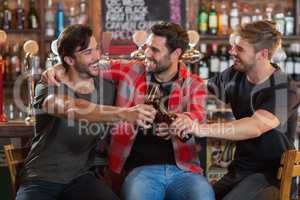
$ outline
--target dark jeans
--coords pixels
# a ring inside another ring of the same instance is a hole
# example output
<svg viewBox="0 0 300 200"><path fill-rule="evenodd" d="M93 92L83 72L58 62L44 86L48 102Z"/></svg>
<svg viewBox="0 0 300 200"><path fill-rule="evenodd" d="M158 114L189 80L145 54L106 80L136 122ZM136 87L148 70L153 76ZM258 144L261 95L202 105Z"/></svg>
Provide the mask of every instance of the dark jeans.
<svg viewBox="0 0 300 200"><path fill-rule="evenodd" d="M261 173L250 174L241 174L229 172L219 181L213 186L217 200L241 200L239 199L246 200L274 200L279 199L279 189L275 186L270 184L265 175Z"/></svg>
<svg viewBox="0 0 300 200"><path fill-rule="evenodd" d="M85 199L92 200L118 200L118 198L110 189L106 184L95 176L91 174L87 174L82 176L81 176L74 180L68 184L62 184L54 183L43 181L29 181L22 184L18 190L16 200L30 200L34 199L43 200L87 200Z"/></svg>

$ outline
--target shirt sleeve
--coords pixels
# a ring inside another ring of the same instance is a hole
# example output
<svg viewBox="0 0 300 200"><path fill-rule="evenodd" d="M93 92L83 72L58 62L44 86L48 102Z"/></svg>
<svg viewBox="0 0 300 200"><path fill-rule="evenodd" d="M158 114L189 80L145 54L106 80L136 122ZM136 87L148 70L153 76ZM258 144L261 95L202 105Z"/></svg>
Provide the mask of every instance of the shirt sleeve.
<svg viewBox="0 0 300 200"><path fill-rule="evenodd" d="M46 85L41 83L38 83L35 88L35 94L33 102L33 107L36 111L40 111L42 110L42 106L44 101L47 97L48 96L52 94L63 94L71 96L74 96L74 93L73 95L64 84L61 84L59 87L55 86Z"/></svg>
<svg viewBox="0 0 300 200"><path fill-rule="evenodd" d="M279 120L281 124L285 124L290 117L297 111L299 104L299 92L298 94L297 89L293 84L289 83L285 83L287 84L282 84L278 86L267 88L269 89L263 90L261 91L257 100L258 101L255 105L255 110L259 110L260 109L265 110L271 113L276 116Z"/></svg>
<svg viewBox="0 0 300 200"><path fill-rule="evenodd" d="M229 99L228 83L229 83L231 79L231 75L233 72L232 67L227 69L215 76L208 80L207 85L207 89L209 93L215 95L217 98L226 103L228 103Z"/></svg>
<svg viewBox="0 0 300 200"><path fill-rule="evenodd" d="M33 103L33 107L36 109L42 109L42 106L43 102L48 95L51 91L50 87L46 85L40 83L36 85L35 90L35 95Z"/></svg>

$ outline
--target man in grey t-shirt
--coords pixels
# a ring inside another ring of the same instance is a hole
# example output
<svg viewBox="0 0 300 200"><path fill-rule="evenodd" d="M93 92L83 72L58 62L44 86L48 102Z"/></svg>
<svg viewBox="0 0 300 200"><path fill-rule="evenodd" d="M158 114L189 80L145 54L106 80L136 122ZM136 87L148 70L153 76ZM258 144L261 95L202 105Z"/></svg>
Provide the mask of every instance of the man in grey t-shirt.
<svg viewBox="0 0 300 200"><path fill-rule="evenodd" d="M94 171L96 155L96 145L108 132L104 122L113 122L123 120L132 123L137 123L141 126L146 122L152 123L155 112L154 107L147 105L140 105L130 108L122 108L110 106L114 103L114 87L113 83L104 79L99 76L98 62L100 56L98 46L90 28L80 25L74 25L68 27L63 31L58 40L58 50L62 63L66 70L66 74L62 77L60 86L46 86L39 83L36 88L36 95L34 105L37 122L35 128L35 135L31 149L25 161L24 169L22 171L22 183L17 193L16 200L47 199L87 199L91 200L95 199L118 199L114 193L96 176Z"/></svg>

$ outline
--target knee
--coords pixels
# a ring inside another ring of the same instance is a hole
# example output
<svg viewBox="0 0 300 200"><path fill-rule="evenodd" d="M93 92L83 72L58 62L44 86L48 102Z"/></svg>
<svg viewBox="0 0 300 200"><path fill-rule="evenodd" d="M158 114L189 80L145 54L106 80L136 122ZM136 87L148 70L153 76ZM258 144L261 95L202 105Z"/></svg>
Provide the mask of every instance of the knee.
<svg viewBox="0 0 300 200"><path fill-rule="evenodd" d="M202 176L201 175L195 183L194 186L194 194L198 197L194 199L212 200L214 200L215 199L215 195L214 191L212 187L209 183L205 177Z"/></svg>
<svg viewBox="0 0 300 200"><path fill-rule="evenodd" d="M134 173L132 174L130 173L125 179L122 185L121 190L121 196L125 199L129 199L125 197L131 196L142 190L141 188L143 185L143 180L140 179L138 175Z"/></svg>

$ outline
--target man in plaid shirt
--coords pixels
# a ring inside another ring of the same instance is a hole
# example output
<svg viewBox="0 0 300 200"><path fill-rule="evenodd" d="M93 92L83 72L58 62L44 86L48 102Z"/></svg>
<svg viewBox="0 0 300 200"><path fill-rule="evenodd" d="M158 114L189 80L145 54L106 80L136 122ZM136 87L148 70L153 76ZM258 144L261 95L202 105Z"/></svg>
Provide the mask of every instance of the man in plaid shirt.
<svg viewBox="0 0 300 200"><path fill-rule="evenodd" d="M214 199L214 192L206 179L202 174L202 169L200 165L198 149L194 137L182 140L177 137L171 136L167 123L159 123L148 125L149 129L142 129L135 125L123 122L114 125L112 132L111 143L109 153L109 166L112 171L118 173L125 171L128 175L125 179L122 188L122 199L129 200L143 200L168 199L175 200L179 199L194 200L203 199L207 200ZM188 37L187 33L183 28L176 24L163 22L152 26L152 32L147 43L145 63L134 61L125 62L123 61L112 61L110 70L101 71L100 75L117 81L117 92L116 105L123 107L129 107L140 104L145 103L145 96L155 84L159 86L161 98L161 106L170 112L175 113L178 119L183 119L190 118L201 123L205 115L204 105L206 91L202 79L188 72L184 64L179 61L182 54L187 48L188 44ZM54 79L50 76L53 71L48 74L48 79Z"/></svg>
<svg viewBox="0 0 300 200"><path fill-rule="evenodd" d="M123 170L129 173L124 182L122 189L122 195L125 200L141 199L145 200L150 199L185 199L189 200L198 199L214 199L214 195L212 190L206 179L201 175L202 171L198 157L199 153L193 137L183 141L176 137L171 137L169 132L171 131L166 123L153 124L150 128L146 130L138 128L132 124L121 122L115 126L113 130L109 155L109 163L112 171L119 173ZM127 107L143 103L145 100L145 96L150 90L154 84L158 85L162 95L161 105L168 111L176 114L178 118L190 118L201 123L205 115L204 104L205 106L205 88L202 80L198 77L188 72L184 64L178 61L182 54L186 49L188 45L188 37L187 32L178 25L173 23L161 23L153 26L152 31L147 43L145 63L132 62L127 64L116 62L112 64L112 68L123 72L112 78L119 80L116 105Z"/></svg>

